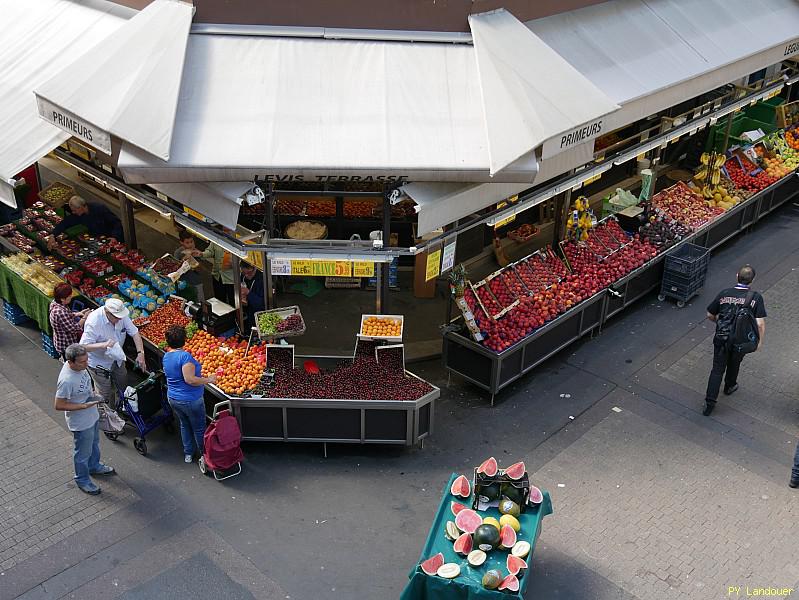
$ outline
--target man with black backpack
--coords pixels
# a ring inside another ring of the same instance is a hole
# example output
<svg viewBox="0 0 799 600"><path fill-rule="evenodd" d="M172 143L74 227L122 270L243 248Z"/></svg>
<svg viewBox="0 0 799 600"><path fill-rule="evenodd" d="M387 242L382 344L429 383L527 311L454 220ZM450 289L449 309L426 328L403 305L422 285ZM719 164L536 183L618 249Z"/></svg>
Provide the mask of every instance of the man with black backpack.
<svg viewBox="0 0 799 600"><path fill-rule="evenodd" d="M745 354L758 350L762 344L765 331L766 310L762 295L749 288L755 277L755 270L748 264L738 270L736 287L722 290L707 308L708 318L716 323L716 331L714 337L714 353L713 364L708 382L703 415L708 416L712 413L716 403L723 375L725 380L724 395L730 395L738 389L737 379L740 365Z"/></svg>

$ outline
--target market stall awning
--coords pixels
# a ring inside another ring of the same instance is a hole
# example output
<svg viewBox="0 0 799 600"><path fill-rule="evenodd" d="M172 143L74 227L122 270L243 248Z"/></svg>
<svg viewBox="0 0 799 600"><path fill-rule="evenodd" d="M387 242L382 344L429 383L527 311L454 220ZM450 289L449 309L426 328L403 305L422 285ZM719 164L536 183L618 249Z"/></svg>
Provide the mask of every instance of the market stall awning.
<svg viewBox="0 0 799 600"><path fill-rule="evenodd" d="M235 230L242 201L242 197L255 186L252 182L209 182L207 183L169 183L151 184L151 187L216 222L224 226Z"/></svg>
<svg viewBox="0 0 799 600"><path fill-rule="evenodd" d="M495 175L514 161L557 135L556 143L543 147L543 159L600 135L602 128L602 117L619 108L603 92L505 9L469 16L480 81L488 142L491 176Z"/></svg>
<svg viewBox="0 0 799 600"><path fill-rule="evenodd" d="M124 24L136 12L110 2L94 1L81 3L68 0L38 0L34 2L21 2L17 0L0 0L0 14L3 22L0 49L0 128L3 132L0 147L0 201L12 207L16 206L10 179L69 138L70 134L55 128L38 117L33 89L64 69L76 58Z"/></svg>
<svg viewBox="0 0 799 600"><path fill-rule="evenodd" d="M400 190L420 206L417 234L424 235L491 205L502 201L529 188L531 185L506 183L468 184L449 182L406 183Z"/></svg>
<svg viewBox="0 0 799 600"><path fill-rule="evenodd" d="M66 131L107 154L111 154L111 134L121 138L161 159L168 159L188 36L193 13L193 6L181 0L155 0L116 31L73 61L65 65L60 72L35 88L39 113L42 119Z"/></svg>
<svg viewBox="0 0 799 600"><path fill-rule="evenodd" d="M621 127L791 57L799 56L799 2L791 0L611 0L599 4L527 22L531 30L622 108L607 117L605 131Z"/></svg>

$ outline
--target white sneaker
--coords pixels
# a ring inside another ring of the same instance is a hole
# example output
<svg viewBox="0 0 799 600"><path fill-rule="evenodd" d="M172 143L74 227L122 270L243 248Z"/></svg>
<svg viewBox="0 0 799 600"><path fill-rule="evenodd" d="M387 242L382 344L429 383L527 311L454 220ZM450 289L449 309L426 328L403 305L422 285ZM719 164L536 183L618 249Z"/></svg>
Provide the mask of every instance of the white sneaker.
<svg viewBox="0 0 799 600"><path fill-rule="evenodd" d="M192 463L193 461L193 456L189 454L185 454L187 455L184 455L184 462L187 463Z"/></svg>

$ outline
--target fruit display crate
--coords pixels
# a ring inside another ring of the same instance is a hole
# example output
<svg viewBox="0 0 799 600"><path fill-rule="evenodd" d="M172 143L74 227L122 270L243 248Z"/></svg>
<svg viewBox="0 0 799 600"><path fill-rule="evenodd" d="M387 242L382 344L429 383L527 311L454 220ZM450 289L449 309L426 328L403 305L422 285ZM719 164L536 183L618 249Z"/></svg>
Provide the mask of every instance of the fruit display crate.
<svg viewBox="0 0 799 600"><path fill-rule="evenodd" d="M258 334L261 340L269 340L281 338L298 336L303 335L306 331L306 325L298 306L294 305L285 307L256 312L254 316L255 321L258 325ZM290 316L298 315L302 321L302 325L300 329L283 332L279 331L273 334L268 333L261 330L259 322L259 316L263 314L271 314L278 314L284 320Z"/></svg>
<svg viewBox="0 0 799 600"><path fill-rule="evenodd" d="M230 400L244 440L259 441L383 444L408 446L423 445L424 440L433 432L435 400L440 397L440 389L430 384L431 391L414 401L396 400L371 400L228 397L215 387L206 388L219 398ZM331 368L339 363L353 360L351 356L298 356L298 360L312 360L321 368ZM406 370L406 376L421 380L416 375Z"/></svg>
<svg viewBox="0 0 799 600"><path fill-rule="evenodd" d="M358 336L358 338L365 340L377 340L384 341L401 342L404 334L404 315L378 314L362 314L361 319ZM371 317L383 319L392 319L399 320L400 324L400 332L399 336L376 336L363 334L365 320Z"/></svg>

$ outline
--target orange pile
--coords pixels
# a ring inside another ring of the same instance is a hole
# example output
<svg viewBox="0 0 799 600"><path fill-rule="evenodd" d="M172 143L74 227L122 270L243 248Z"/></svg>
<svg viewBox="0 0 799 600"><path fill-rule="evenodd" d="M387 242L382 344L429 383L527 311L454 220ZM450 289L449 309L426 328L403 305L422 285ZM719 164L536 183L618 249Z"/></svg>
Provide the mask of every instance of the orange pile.
<svg viewBox="0 0 799 600"><path fill-rule="evenodd" d="M779 179L791 173L793 170L785 165L779 158L769 158L767 157L762 160L766 166L765 170L768 175Z"/></svg>
<svg viewBox="0 0 799 600"><path fill-rule="evenodd" d="M785 132L784 136L787 143L790 147L796 150L799 150L799 133L799 129L793 129Z"/></svg>
<svg viewBox="0 0 799 600"><path fill-rule="evenodd" d="M260 352L251 350L249 355L245 359L246 341L238 341L232 338L228 340L217 338L200 329L185 345L184 349L190 352L202 366L202 376L208 376L213 373L217 373L218 377L216 385L226 393L232 395L239 395L255 386L263 374L264 364L259 360Z"/></svg>
<svg viewBox="0 0 799 600"><path fill-rule="evenodd" d="M363 322L362 331L363 335L379 337L397 337L401 336L402 325L400 319L390 318L367 317Z"/></svg>

